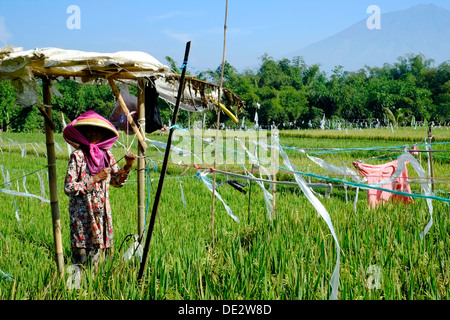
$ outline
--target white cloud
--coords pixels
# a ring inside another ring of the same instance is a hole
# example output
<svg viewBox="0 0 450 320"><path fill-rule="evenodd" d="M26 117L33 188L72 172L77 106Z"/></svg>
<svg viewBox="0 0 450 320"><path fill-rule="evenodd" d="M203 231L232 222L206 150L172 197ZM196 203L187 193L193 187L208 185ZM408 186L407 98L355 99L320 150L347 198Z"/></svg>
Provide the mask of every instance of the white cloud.
<svg viewBox="0 0 450 320"><path fill-rule="evenodd" d="M7 45L9 40L12 36L7 30L6 27L5 22L5 18L2 16L0 16L0 43L4 44L2 45Z"/></svg>
<svg viewBox="0 0 450 320"><path fill-rule="evenodd" d="M149 23L150 22L152 22L169 19L180 15L182 14L182 11L171 11L173 12L168 12L168 13L157 16L153 16L148 18Z"/></svg>
<svg viewBox="0 0 450 320"><path fill-rule="evenodd" d="M191 34L185 33L177 33L167 29L163 30L163 32L165 35L169 37L177 40L181 42L186 42L191 41L193 37Z"/></svg>

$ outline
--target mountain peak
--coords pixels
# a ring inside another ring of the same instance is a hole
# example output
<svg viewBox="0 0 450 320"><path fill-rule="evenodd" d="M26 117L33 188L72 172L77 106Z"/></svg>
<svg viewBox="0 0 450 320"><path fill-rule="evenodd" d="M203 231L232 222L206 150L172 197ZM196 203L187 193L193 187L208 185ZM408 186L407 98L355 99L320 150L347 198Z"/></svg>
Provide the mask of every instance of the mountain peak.
<svg viewBox="0 0 450 320"><path fill-rule="evenodd" d="M396 62L398 57L410 54L422 54L428 59L433 59L437 65L450 59L450 10L431 4L420 4L404 10L386 13L381 13L381 29L368 29L365 18L342 31L291 54L290 57L302 56L307 64L320 64L327 73L339 65L343 66L345 70L354 71L367 66L381 66L385 63L391 63Z"/></svg>

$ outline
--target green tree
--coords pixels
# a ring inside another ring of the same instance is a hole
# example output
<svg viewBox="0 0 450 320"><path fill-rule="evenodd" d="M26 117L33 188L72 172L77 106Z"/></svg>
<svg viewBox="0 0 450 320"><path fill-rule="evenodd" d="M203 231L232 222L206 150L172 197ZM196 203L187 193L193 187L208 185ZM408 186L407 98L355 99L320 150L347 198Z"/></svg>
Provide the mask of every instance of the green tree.
<svg viewBox="0 0 450 320"><path fill-rule="evenodd" d="M17 112L15 104L16 96L15 98L16 93L15 89L12 85L10 81L0 81L0 124L3 131L7 132L9 127L10 121L16 116Z"/></svg>

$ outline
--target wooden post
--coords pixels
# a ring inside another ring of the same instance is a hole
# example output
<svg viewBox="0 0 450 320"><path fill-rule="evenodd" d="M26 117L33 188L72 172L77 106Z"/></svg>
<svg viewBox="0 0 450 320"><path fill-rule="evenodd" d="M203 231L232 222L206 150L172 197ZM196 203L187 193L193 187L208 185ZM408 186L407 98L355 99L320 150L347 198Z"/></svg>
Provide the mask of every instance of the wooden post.
<svg viewBox="0 0 450 320"><path fill-rule="evenodd" d="M137 174L138 201L138 215L137 219L139 240L142 240L145 226L145 162L145 149L140 143L138 146L138 161L137 165L138 169ZM144 87L146 84L143 79L138 79L138 123L141 135L145 138L145 106Z"/></svg>
<svg viewBox="0 0 450 320"><path fill-rule="evenodd" d="M227 18L228 0L226 2L225 14L224 33L223 55L221 71L220 82L218 90L218 95L217 116L216 127L215 146L214 161L213 168L216 168L217 149L218 137L220 122L220 112L221 92L223 81L224 70L225 64L226 42ZM212 198L211 220L212 228L212 241L214 244L214 223L215 201L216 177L216 172L213 172Z"/></svg>
<svg viewBox="0 0 450 320"><path fill-rule="evenodd" d="M145 140L141 134L131 115L130 115L128 107L127 107L125 102L119 91L112 78L108 78L108 81L126 117L138 139L141 145L145 150L147 147Z"/></svg>
<svg viewBox="0 0 450 320"><path fill-rule="evenodd" d="M168 142L167 143L164 158L157 190L155 195L155 199L153 205L152 213L149 225L146 239L145 244L143 251L143 255L137 280L139 280L142 278L145 267L148 251L153 231L154 224L164 183L164 180L167 168L167 165L171 147L174 128L171 128L169 132ZM191 42L189 41L186 45L185 53L182 72L179 83L178 94L172 120L172 125L176 125L179 107L183 93L185 76L190 47Z"/></svg>
<svg viewBox="0 0 450 320"><path fill-rule="evenodd" d="M50 200L52 216L53 232L55 247L55 257L60 278L64 273L64 264L63 249L61 235L61 228L57 189L57 182L56 165L55 148L53 130L46 120L45 125L46 141L48 166L49 180ZM50 106L51 104L50 81L48 78L43 78L43 100L45 105ZM52 108L47 108L46 112L48 116L48 120L52 120Z"/></svg>

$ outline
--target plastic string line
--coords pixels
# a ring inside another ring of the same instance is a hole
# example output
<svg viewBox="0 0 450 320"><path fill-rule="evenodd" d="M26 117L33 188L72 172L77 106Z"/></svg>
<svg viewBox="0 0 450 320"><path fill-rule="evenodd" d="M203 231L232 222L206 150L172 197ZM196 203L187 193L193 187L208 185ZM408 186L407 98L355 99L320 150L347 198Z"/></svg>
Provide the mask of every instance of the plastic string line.
<svg viewBox="0 0 450 320"><path fill-rule="evenodd" d="M408 145L402 145L404 146L384 147L357 148L351 148L343 149L345 148L335 149L331 149L315 151L310 151L307 153L334 153L334 151L338 152L342 152L349 151L347 152L358 151L382 151L386 149L394 149L393 152L403 152ZM229 150L235 152L237 151L215 144L214 142L208 141L201 137L199 137L191 133L189 130L182 128L178 125L174 125L170 127L182 131L186 131L193 137L201 140L209 144L217 145L217 146L221 147L225 150ZM294 150L302 152L305 152L305 150L316 150L318 149L306 148L301 148L285 146L280 145L280 148ZM450 142L439 142L434 144L450 144ZM268 144L264 144L269 148L273 149L273 146ZM433 145L424 143L424 146ZM422 146L420 145L414 144L417 146ZM242 153L239 154L243 155ZM247 157L246 155L243 156Z"/></svg>
<svg viewBox="0 0 450 320"><path fill-rule="evenodd" d="M310 153L321 153L319 154L328 153L354 152L357 151L383 151L400 152L404 151L405 146L410 146L408 145L403 146L383 147L379 147L357 148L337 148L333 149L333 148L329 149L325 148L324 149L318 148L317 149L313 148L302 148L286 146L281 146L280 144L280 148L288 150L294 150L299 151L306 150ZM413 145L419 147L422 146L433 145L437 145L450 144L450 142L440 142L436 143L419 145L417 144ZM450 152L450 151L441 151L444 152ZM269 144L268 146L272 148Z"/></svg>
<svg viewBox="0 0 450 320"><path fill-rule="evenodd" d="M167 162L170 164L183 167L186 167L186 169L193 168L199 170L207 170L220 172L226 174L230 173L237 174L240 172L251 172L253 171L244 167L243 170L235 170L221 171L220 169L211 167L202 166L178 163L172 162ZM421 180L432 180L438 183L447 183L450 179L450 178L438 177L434 177L432 178L428 177L424 178L416 177L409 177L412 179L408 179L408 184L417 184L422 183ZM361 176L355 173L356 174L331 173L326 176L343 176L352 178L353 177L357 177L361 178ZM235 157L236 162L242 166L239 162L237 158ZM176 177L169 177L165 179L178 178ZM152 181L160 179L158 178L153 178ZM308 167L306 166L295 166L298 167ZM157 160L158 162L162 162L162 160ZM393 183L395 186L397 183ZM392 157L388 159L393 159ZM348 162L344 161L347 163L352 163ZM335 159L337 158L332 158ZM181 177L183 176L178 176ZM346 181L348 180L343 180Z"/></svg>
<svg viewBox="0 0 450 320"><path fill-rule="evenodd" d="M24 179L25 177L35 173L39 173L42 169L49 167L47 166L44 167L38 170L30 172L21 176L18 178L7 181L5 179L5 181L0 187L4 187L13 182L17 181L21 179ZM1 165L0 166L3 169L9 170L7 168ZM17 171L19 170L13 169L9 169L12 170Z"/></svg>
<svg viewBox="0 0 450 320"><path fill-rule="evenodd" d="M273 167L281 170L314 178L326 180L337 183L343 183L354 187L358 187L364 189L375 189L392 193L399 195L406 196L410 196L418 198L436 200L445 202L450 203L450 199L448 199L432 195L426 195L410 193L407 193L399 191L391 190L379 187L371 186L364 184L349 181L345 181L340 179L326 177L315 174L309 173L305 173L297 170L293 171L281 166L277 166L270 163L259 160L259 162ZM243 155L244 157L248 157L247 155L231 149L222 146L218 146L226 150L229 150L237 154ZM204 139L195 135L191 134L188 130L184 129L180 129L176 124L174 128L179 130L183 130L187 131L191 135L199 139L204 140ZM214 144L213 142L210 143ZM279 147L282 148L282 146Z"/></svg>

